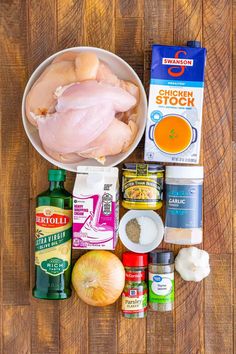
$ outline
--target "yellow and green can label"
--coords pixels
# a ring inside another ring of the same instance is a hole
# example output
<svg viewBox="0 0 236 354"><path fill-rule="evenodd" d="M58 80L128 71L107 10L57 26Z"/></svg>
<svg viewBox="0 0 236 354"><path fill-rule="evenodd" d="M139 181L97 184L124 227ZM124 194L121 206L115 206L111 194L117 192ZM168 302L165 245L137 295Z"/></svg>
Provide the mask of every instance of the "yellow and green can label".
<svg viewBox="0 0 236 354"><path fill-rule="evenodd" d="M72 210L67 210L51 206L40 206L36 208L36 222L35 245L35 265L39 266L46 273L50 275L55 276L62 274L69 268L71 261L71 246L72 224Z"/></svg>

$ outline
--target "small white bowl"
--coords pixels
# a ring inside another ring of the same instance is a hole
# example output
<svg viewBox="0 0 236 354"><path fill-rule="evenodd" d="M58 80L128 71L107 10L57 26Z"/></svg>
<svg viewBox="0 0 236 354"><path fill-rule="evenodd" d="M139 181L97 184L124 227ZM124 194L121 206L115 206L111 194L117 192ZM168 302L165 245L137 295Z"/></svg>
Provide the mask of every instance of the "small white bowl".
<svg viewBox="0 0 236 354"><path fill-rule="evenodd" d="M161 218L156 212L148 210L130 210L121 218L119 226L119 236L121 240L125 247L131 251L138 253L146 253L150 252L159 246L163 239L164 231L164 226ZM126 233L126 225L130 220L141 216L148 217L152 219L155 223L157 227L158 232L157 233L157 237L152 243L143 245L141 244L132 242L128 237Z"/></svg>
<svg viewBox="0 0 236 354"><path fill-rule="evenodd" d="M100 166L102 165L93 159L86 159L76 163L62 163L55 160L46 153L43 148L40 140L37 128L30 123L27 118L25 112L25 103L26 97L30 89L39 76L52 61L57 56L68 51L78 52L91 51L96 53L99 59L107 63L115 74L121 79L132 81L134 83L139 87L140 94L140 98L137 110L137 122L139 129L136 137L133 143L126 152L116 155L107 157L104 166L110 167L118 164L124 160L134 151L141 139L145 130L147 113L147 100L145 91L141 81L136 73L131 66L118 56L113 53L100 48L90 47L72 47L74 48L69 48L56 53L49 57L38 66L29 79L24 91L22 103L22 116L24 128L29 139L33 146L39 153L42 156L51 163L59 167L69 171L76 172L77 170L77 166Z"/></svg>

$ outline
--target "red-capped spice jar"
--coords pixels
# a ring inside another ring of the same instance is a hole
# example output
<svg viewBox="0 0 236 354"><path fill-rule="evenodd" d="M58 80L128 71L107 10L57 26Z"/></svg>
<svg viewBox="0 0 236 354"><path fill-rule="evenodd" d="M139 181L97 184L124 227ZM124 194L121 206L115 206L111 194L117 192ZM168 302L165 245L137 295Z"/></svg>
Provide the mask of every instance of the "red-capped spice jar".
<svg viewBox="0 0 236 354"><path fill-rule="evenodd" d="M124 317L129 318L142 318L146 317L147 309L147 288L146 277L148 261L148 255L131 252L124 252L122 258L123 264L125 268L125 286L122 295L122 312Z"/></svg>

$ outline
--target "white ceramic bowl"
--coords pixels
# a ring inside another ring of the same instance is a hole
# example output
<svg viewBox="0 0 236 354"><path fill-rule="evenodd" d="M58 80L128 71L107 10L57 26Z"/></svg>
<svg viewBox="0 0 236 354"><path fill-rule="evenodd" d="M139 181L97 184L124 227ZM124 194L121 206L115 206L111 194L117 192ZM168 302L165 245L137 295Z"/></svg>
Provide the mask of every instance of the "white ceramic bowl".
<svg viewBox="0 0 236 354"><path fill-rule="evenodd" d="M156 212L149 210L130 210L121 218L119 226L119 236L121 240L125 247L131 251L138 253L146 253L150 252L159 246L163 239L164 231L164 226L161 218ZM158 232L157 233L157 237L152 243L143 245L141 244L132 242L128 237L126 233L126 225L129 221L130 220L134 218L141 217L141 216L148 217L152 219L155 223L157 227Z"/></svg>
<svg viewBox="0 0 236 354"><path fill-rule="evenodd" d="M128 63L116 55L108 51L99 48L91 47L75 47L63 50L54 54L41 63L32 74L25 88L22 103L22 116L24 128L30 141L34 147L46 160L63 169L76 172L78 165L89 166L102 166L95 159L86 159L77 163L68 163L66 164L56 161L45 152L42 147L37 128L32 125L28 120L25 113L25 102L27 94L34 83L43 71L52 61L58 55L68 51L80 52L87 51L95 52L100 59L108 64L116 75L121 79L132 81L134 83L139 87L140 93L140 99L137 111L138 115L137 122L139 128L138 133L133 143L127 152L113 156L107 157L104 166L115 166L127 158L134 150L136 148L142 137L145 129L147 113L147 103L146 94L141 81L136 73Z"/></svg>

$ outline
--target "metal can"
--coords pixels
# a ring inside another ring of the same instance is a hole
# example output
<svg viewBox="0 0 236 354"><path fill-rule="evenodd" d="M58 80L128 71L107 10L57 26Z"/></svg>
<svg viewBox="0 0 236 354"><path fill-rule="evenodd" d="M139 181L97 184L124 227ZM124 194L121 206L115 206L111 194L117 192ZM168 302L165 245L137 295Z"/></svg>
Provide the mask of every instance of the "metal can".
<svg viewBox="0 0 236 354"><path fill-rule="evenodd" d="M124 208L131 209L145 209L156 210L161 208L163 204L163 189L164 167L161 165L155 164L151 164L127 163L123 165L122 190L122 204Z"/></svg>

